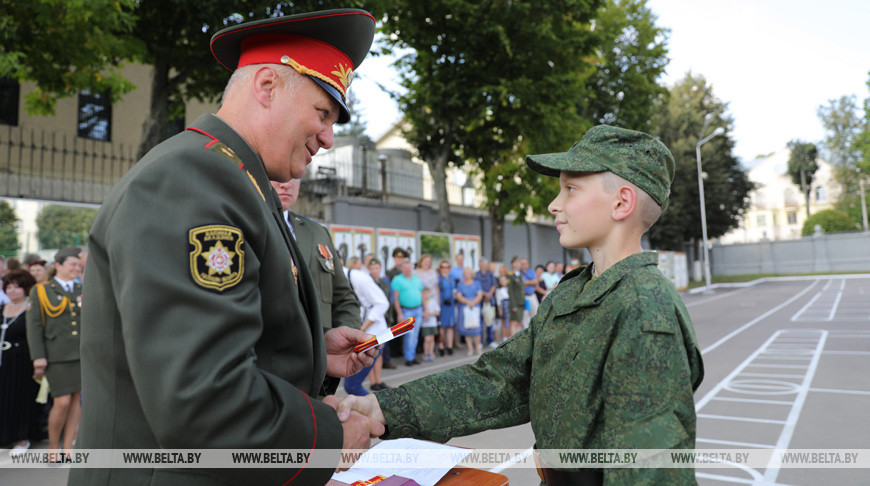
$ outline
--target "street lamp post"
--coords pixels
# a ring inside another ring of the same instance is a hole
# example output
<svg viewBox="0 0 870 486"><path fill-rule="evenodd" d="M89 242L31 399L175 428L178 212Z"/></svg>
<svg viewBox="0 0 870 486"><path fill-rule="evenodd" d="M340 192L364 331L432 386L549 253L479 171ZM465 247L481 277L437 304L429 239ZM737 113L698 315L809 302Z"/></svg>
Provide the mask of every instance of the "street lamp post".
<svg viewBox="0 0 870 486"><path fill-rule="evenodd" d="M862 210L862 217L863 231L866 232L868 231L868 220L866 198L864 188L863 174L861 173L860 169L856 169L859 181L859 185L860 195Z"/></svg>
<svg viewBox="0 0 870 486"><path fill-rule="evenodd" d="M701 145L713 138L724 133L724 127L717 127L710 135L699 140L696 146L696 151L698 175L700 202L700 208L702 227L703 253L704 274L706 287L705 292L711 291L711 278L707 237L707 230L705 204L701 157ZM709 114L705 120L704 127L701 134L702 136L706 129L709 118Z"/></svg>

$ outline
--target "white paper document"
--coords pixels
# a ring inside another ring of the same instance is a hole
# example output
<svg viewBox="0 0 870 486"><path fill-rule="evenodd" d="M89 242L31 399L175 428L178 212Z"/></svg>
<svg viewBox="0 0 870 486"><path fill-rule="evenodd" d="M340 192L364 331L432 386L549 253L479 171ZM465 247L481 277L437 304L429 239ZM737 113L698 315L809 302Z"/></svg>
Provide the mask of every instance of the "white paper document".
<svg viewBox="0 0 870 486"><path fill-rule="evenodd" d="M353 466L346 471L335 473L331 479L350 484L356 481L365 481L379 475L388 478L395 475L414 480L422 486L433 486L473 450L414 439L383 440L360 456Z"/></svg>

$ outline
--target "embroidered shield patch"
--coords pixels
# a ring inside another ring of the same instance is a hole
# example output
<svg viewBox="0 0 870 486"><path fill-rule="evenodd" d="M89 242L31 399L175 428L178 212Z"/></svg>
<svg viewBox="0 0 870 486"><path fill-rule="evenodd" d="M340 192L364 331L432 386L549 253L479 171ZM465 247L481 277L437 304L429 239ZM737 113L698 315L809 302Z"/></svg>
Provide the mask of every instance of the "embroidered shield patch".
<svg viewBox="0 0 870 486"><path fill-rule="evenodd" d="M232 226L215 224L196 227L189 230L190 270L192 278L196 284L204 288L222 292L238 284L244 273L244 263L243 236L241 230Z"/></svg>

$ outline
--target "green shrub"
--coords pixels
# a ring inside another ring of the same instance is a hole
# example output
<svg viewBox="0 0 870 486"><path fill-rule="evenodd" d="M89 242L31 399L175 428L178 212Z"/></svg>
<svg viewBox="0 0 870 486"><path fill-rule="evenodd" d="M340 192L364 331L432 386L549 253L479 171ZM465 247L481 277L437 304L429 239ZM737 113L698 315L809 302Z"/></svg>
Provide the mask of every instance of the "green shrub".
<svg viewBox="0 0 870 486"><path fill-rule="evenodd" d="M802 236L812 235L816 225L820 225L825 233L829 233L847 231L854 231L858 229L856 222L851 219L848 214L838 210L830 209L821 211L810 216L803 225L802 232Z"/></svg>

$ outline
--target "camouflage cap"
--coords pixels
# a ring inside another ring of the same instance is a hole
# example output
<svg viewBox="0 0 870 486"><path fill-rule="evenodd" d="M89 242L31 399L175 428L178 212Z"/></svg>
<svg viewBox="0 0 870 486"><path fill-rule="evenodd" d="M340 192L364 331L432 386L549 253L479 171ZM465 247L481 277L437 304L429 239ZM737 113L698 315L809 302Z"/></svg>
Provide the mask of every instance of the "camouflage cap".
<svg viewBox="0 0 870 486"><path fill-rule="evenodd" d="M663 211L667 206L671 183L674 177L675 164L672 154L662 142L646 133L605 125L599 125L588 130L585 135L566 152L526 156L526 162L533 171L549 176L559 177L561 171L584 172L598 172L609 171L631 182L650 196L660 205Z"/></svg>

